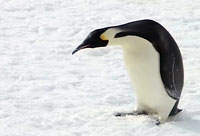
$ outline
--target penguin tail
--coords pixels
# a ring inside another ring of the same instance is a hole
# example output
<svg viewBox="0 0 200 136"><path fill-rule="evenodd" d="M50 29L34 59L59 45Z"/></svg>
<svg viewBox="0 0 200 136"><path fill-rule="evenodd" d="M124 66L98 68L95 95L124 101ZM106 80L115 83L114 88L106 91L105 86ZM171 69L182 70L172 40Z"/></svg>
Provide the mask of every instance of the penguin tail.
<svg viewBox="0 0 200 136"><path fill-rule="evenodd" d="M173 116L177 114L182 111L182 109L178 109L177 106L179 102L179 99L175 104L169 115L169 116Z"/></svg>
<svg viewBox="0 0 200 136"><path fill-rule="evenodd" d="M176 111L172 112L172 110L169 115L169 116L173 116L177 114L182 111L182 109L178 109L177 107Z"/></svg>

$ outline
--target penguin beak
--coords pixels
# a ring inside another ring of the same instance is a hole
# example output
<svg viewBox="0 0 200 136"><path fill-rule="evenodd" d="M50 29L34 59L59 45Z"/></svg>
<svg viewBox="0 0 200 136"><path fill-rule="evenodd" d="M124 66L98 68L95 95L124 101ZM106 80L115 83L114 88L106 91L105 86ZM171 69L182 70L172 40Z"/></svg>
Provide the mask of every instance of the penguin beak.
<svg viewBox="0 0 200 136"><path fill-rule="evenodd" d="M72 55L82 49L89 48L91 46L89 45L82 44L78 46L72 53Z"/></svg>

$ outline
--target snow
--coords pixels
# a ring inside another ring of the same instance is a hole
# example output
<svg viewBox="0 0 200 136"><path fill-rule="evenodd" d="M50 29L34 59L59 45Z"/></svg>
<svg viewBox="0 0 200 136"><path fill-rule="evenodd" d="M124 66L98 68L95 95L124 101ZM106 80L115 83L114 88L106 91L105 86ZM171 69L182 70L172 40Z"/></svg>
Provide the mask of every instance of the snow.
<svg viewBox="0 0 200 136"><path fill-rule="evenodd" d="M158 135L167 136L171 135L182 136L198 136L200 133L200 84L200 61L199 57L200 47L200 5L199 1L177 0L153 0L149 1L145 0L126 0L122 1L118 0L44 0L0 0L0 74L0 132L1 136L100 136L104 135L113 136L160 136ZM131 116L118 118L113 116L113 113L119 111L130 111L134 109L135 105L135 100L134 89L131 87L129 78L125 69L120 48L105 48L81 51L73 56L71 54L74 49L79 45L89 32L95 29L108 26L117 25L145 18L153 19L159 22L168 29L178 43L183 57L185 72L185 85L183 90L179 107L183 109L181 113L173 118L170 118L166 123L159 126L154 125L153 120L146 116Z"/></svg>

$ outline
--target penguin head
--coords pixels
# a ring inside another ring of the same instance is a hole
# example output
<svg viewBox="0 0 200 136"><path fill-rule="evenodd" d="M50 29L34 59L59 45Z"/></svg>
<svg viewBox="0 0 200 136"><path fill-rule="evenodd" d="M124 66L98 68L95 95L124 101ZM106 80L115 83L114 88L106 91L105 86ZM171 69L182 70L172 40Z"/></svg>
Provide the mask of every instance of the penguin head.
<svg viewBox="0 0 200 136"><path fill-rule="evenodd" d="M89 48L105 47L106 47L109 41L104 37L101 35L109 28L101 28L103 29L98 29L91 32L81 44L71 53L73 54L82 49Z"/></svg>

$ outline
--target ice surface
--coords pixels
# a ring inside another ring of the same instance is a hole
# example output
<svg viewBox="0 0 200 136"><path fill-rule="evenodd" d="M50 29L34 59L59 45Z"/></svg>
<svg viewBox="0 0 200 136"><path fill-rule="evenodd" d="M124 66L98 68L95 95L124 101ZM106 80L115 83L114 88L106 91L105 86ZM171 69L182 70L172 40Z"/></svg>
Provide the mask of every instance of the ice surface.
<svg viewBox="0 0 200 136"><path fill-rule="evenodd" d="M53 0L0 0L0 79L0 135L3 136L139 136L168 136L172 135L179 136L200 136L200 61L199 57L200 47L200 1L176 0L122 0ZM146 18L153 19L159 22L166 27L176 40L182 53L185 69L185 83L179 107L183 109L181 113L160 126L155 126L152 119L146 116L115 118L112 113L119 111L130 111L134 109L135 105L134 98L135 100L134 91L131 87L129 79L123 64L121 50L118 48L106 48L80 51L74 56L71 55L72 51L79 45L89 32L95 29L107 26L116 25Z"/></svg>

